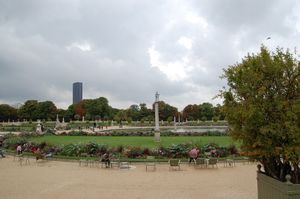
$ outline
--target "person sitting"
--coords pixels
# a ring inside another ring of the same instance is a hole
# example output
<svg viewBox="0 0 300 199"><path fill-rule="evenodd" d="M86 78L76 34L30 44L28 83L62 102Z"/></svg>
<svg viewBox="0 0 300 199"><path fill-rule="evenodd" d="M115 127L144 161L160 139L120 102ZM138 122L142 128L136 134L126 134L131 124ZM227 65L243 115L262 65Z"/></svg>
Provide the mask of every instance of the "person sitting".
<svg viewBox="0 0 300 199"><path fill-rule="evenodd" d="M33 153L35 154L36 160L37 161L40 159L44 159L44 156L41 152L40 148L37 148Z"/></svg>
<svg viewBox="0 0 300 199"><path fill-rule="evenodd" d="M0 155L2 158L6 158L5 157L4 153L2 149L0 149Z"/></svg>
<svg viewBox="0 0 300 199"><path fill-rule="evenodd" d="M110 167L110 160L109 153L107 152L103 154L101 158L101 162L104 162L107 169L108 168Z"/></svg>
<svg viewBox="0 0 300 199"><path fill-rule="evenodd" d="M3 144L1 139L0 142L0 156L3 158L5 158L4 151L2 150L2 146Z"/></svg>
<svg viewBox="0 0 300 199"><path fill-rule="evenodd" d="M191 162L196 160L198 158L199 150L197 148L193 148L189 153L189 163L191 163Z"/></svg>
<svg viewBox="0 0 300 199"><path fill-rule="evenodd" d="M52 158L52 153L48 153L44 155L45 159L49 159Z"/></svg>

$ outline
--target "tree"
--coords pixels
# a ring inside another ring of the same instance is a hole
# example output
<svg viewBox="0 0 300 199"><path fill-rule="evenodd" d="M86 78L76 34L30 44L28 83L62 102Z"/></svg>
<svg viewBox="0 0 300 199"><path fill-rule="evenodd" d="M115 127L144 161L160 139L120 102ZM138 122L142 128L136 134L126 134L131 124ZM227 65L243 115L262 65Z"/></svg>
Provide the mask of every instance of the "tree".
<svg viewBox="0 0 300 199"><path fill-rule="evenodd" d="M73 119L75 114L76 114L75 111L75 105L73 104L69 106L65 113L65 116L67 120L69 120Z"/></svg>
<svg viewBox="0 0 300 199"><path fill-rule="evenodd" d="M201 103L203 104L199 105L199 108L201 112L201 119L205 118L205 120L212 120L212 118L214 114L214 112L213 105L209 103Z"/></svg>
<svg viewBox="0 0 300 199"><path fill-rule="evenodd" d="M72 119L73 118L73 114L70 118L69 112L68 114L68 110L61 109L57 109L57 113L59 117L60 118L64 118L64 121L69 122L71 118ZM56 119L56 116L55 117Z"/></svg>
<svg viewBox="0 0 300 199"><path fill-rule="evenodd" d="M102 97L95 99L86 99L82 101L82 107L84 114L86 117L86 119L90 119L94 120L96 117L99 118L107 118L111 117L111 112L112 112L111 108L108 103L108 101L106 98Z"/></svg>
<svg viewBox="0 0 300 199"><path fill-rule="evenodd" d="M126 121L128 118L126 112L127 111L121 110L115 115L114 120L115 120L119 123L120 123L121 125L122 121Z"/></svg>
<svg viewBox="0 0 300 199"><path fill-rule="evenodd" d="M130 109L125 110L127 111L128 118L129 116L132 120L136 121L140 119L140 107L137 105L132 105L128 108Z"/></svg>
<svg viewBox="0 0 300 199"><path fill-rule="evenodd" d="M80 102L76 104L75 103L74 109L75 113L74 118L76 119L78 120L78 115L80 119L81 118L85 115L84 102L84 100ZM77 117L75 118L75 115L77 115Z"/></svg>
<svg viewBox="0 0 300 199"><path fill-rule="evenodd" d="M20 118L30 120L30 119L33 120L39 119L38 118L37 112L38 108L38 101L36 100L29 100L25 102L23 106L20 107L19 112L19 114L18 112Z"/></svg>
<svg viewBox="0 0 300 199"><path fill-rule="evenodd" d="M0 121L16 120L18 116L17 113L17 109L14 108L6 104L1 104L0 107Z"/></svg>
<svg viewBox="0 0 300 199"><path fill-rule="evenodd" d="M170 116L173 117L177 114L178 111L176 107L174 107L168 104L163 101L159 101L158 103L159 109L159 119L162 120L166 121ZM153 105L153 111L154 109L154 103Z"/></svg>
<svg viewBox="0 0 300 199"><path fill-rule="evenodd" d="M217 104L215 108L214 106L214 111L213 109L214 115L213 113L214 117L218 117L218 120L224 120L225 119L225 115L224 115L222 106L219 104Z"/></svg>
<svg viewBox="0 0 300 199"><path fill-rule="evenodd" d="M242 149L251 157L258 160L263 165L265 173L269 176L281 181L285 181L286 174L290 174L294 183L299 183L300 169L299 171L300 143L300 64L289 51L284 51L278 48L275 53L271 53L262 45L260 53L246 56L242 61L224 70L224 78L227 79L228 89L222 91L221 95L224 99L224 111L230 128L229 129L231 135L234 139L242 141Z"/></svg>
<svg viewBox="0 0 300 199"><path fill-rule="evenodd" d="M19 117L25 119L29 120L46 119L54 120L56 118L57 110L56 106L55 105L52 101L39 102L36 100L27 100L24 105L20 107L19 112L18 110Z"/></svg>
<svg viewBox="0 0 300 199"><path fill-rule="evenodd" d="M138 106L140 106L140 114L139 118L140 116L139 120L144 119L154 114L154 112L150 109L148 109L145 103L142 103Z"/></svg>
<svg viewBox="0 0 300 199"><path fill-rule="evenodd" d="M36 115L37 119L54 120L55 120L57 112L57 109L55 105L52 101L46 101L44 102L39 102L37 106Z"/></svg>
<svg viewBox="0 0 300 199"><path fill-rule="evenodd" d="M182 113L183 119L194 120L200 119L201 117L200 107L197 105L196 104L192 105L191 104L187 106L183 109Z"/></svg>

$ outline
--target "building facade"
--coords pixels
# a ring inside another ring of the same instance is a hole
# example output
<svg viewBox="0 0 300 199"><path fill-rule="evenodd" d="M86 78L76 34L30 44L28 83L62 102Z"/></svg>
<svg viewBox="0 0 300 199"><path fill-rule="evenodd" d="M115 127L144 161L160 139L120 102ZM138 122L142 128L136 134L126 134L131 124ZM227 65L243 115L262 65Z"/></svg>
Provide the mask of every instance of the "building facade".
<svg viewBox="0 0 300 199"><path fill-rule="evenodd" d="M73 104L77 104L78 103L82 100L83 86L82 82L77 82L73 83Z"/></svg>

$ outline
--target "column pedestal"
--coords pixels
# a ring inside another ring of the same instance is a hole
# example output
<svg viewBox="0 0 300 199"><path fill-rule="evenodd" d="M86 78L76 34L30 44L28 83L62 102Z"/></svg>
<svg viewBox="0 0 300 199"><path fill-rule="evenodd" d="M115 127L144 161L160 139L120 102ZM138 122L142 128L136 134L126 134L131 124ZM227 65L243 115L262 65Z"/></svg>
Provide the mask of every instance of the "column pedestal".
<svg viewBox="0 0 300 199"><path fill-rule="evenodd" d="M155 132L154 135L154 141L156 142L160 142L160 132Z"/></svg>

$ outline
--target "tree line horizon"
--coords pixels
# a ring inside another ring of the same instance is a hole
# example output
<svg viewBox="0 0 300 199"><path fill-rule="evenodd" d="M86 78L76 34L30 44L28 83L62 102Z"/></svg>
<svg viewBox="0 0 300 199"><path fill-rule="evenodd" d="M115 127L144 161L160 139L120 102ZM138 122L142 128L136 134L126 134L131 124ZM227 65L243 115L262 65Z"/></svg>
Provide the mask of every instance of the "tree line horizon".
<svg viewBox="0 0 300 199"><path fill-rule="evenodd" d="M152 104L152 108L148 109L146 103L133 104L126 109L122 109L114 108L109 105L109 101L104 97L101 97L93 99L83 99L80 103L69 105L68 109L63 109L57 108L55 104L51 101L27 100L23 105L18 108L16 108L7 104L0 104L0 121L24 121L22 120L31 121L41 120L50 121L56 121L57 114L61 120L63 117L66 122L76 120L83 120L83 116L85 120L100 120L107 121L105 120L125 121L129 122L134 121L154 121L154 104ZM176 116L176 121L180 120L183 121L195 121L199 120L203 121L212 120L216 121L220 120L224 120L225 116L222 112L222 107L219 103L215 106L209 102L205 102L201 104L190 104L184 107L184 108L181 112L175 107L163 101L159 101L159 116L160 120L172 122Z"/></svg>

